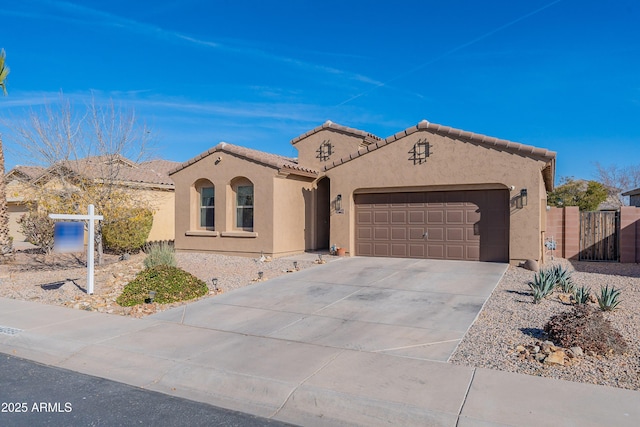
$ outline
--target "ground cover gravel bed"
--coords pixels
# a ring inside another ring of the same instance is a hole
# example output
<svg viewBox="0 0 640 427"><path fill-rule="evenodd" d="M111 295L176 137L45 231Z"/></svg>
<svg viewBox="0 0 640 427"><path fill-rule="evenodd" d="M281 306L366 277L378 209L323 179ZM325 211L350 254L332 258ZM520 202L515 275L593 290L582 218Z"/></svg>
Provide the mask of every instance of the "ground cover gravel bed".
<svg viewBox="0 0 640 427"><path fill-rule="evenodd" d="M145 304L133 307L120 307L115 301L126 284L130 282L143 268L144 253L134 254L124 261L115 255L105 255L104 264L95 266L95 278L94 295L86 294L86 257L69 254L57 254L45 255L35 252L25 252L19 251L0 265L0 297L4 297L64 306L73 308L128 316L141 317L188 303L160 304ZM178 266L206 282L211 292L202 298L215 296L216 294L249 285L259 285L258 272L263 272L263 281L294 271L293 260L288 258L251 258L199 253L176 253ZM296 262L299 270L317 265L309 256ZM213 277L218 278L218 291L214 290L211 282Z"/></svg>
<svg viewBox="0 0 640 427"><path fill-rule="evenodd" d="M593 294L599 294L601 285L614 286L621 291L621 302L618 309L613 312L605 312L604 316L625 339L629 346L626 355L615 355L608 357L582 356L573 366L555 366L528 360L521 360L515 347L532 345L545 339L543 327L553 315L572 310L571 304L560 300L561 293L557 292L535 305L527 283L533 279L534 273L519 267L510 267L487 301L482 311L463 339L449 361L455 364L488 368L579 382L604 385L635 390L640 390L640 264L570 262L556 259L553 263L561 263L573 271L572 276L577 285L590 287Z"/></svg>
<svg viewBox="0 0 640 427"><path fill-rule="evenodd" d="M614 286L622 291L622 301L617 311L604 314L630 345L627 354L608 357L583 356L573 366L554 366L520 359L516 350L517 345L532 345L544 338L542 329L551 316L571 309L571 305L562 301L557 293L535 305L526 282L532 280L534 273L519 267L509 267L477 318L450 359L451 363L476 367L481 367L574 381L640 390L640 264L568 262L564 260L555 260L573 270L573 277L578 286L590 286L593 294L599 292L600 285ZM178 303L169 305L147 304L124 308L115 303L123 288L143 267L144 254L133 255L126 261L114 255L105 255L105 265L96 267L95 295L86 295L86 271L84 258L66 254L45 255L19 251L0 265L0 297L12 298L65 306L71 308L137 317L141 317L182 304ZM270 260L199 253L177 253L178 266L207 282L211 292L203 298L215 297L211 279L217 277L220 293L246 286L260 286L257 273L262 270L264 281L293 271L293 257ZM308 257L297 261L299 270L317 265Z"/></svg>

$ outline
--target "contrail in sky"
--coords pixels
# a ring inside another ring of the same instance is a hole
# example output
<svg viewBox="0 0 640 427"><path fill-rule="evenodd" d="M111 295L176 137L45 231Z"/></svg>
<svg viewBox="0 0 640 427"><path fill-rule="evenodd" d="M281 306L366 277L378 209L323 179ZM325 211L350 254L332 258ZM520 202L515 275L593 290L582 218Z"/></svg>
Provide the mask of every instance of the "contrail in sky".
<svg viewBox="0 0 640 427"><path fill-rule="evenodd" d="M380 83L368 90L360 93L336 105L336 107L343 105L370 93L381 87L385 86L394 81L398 80L438 61L452 54L478 42L488 37L536 14L562 1L563 0L556 0L513 20L476 38L470 41L453 48L437 57L430 60L411 69L397 75L384 82Z"/></svg>

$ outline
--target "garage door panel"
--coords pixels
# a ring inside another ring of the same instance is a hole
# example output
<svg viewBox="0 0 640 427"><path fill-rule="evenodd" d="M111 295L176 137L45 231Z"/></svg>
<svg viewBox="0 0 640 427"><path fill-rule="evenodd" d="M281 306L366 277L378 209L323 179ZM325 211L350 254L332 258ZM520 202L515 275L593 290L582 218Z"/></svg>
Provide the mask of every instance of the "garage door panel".
<svg viewBox="0 0 640 427"><path fill-rule="evenodd" d="M430 227L427 230L427 237L429 242L437 241L442 242L444 242L445 229L441 227L436 228Z"/></svg>
<svg viewBox="0 0 640 427"><path fill-rule="evenodd" d="M389 240L390 238L390 229L388 228L377 227L375 228L374 229L374 234L373 239L376 240Z"/></svg>
<svg viewBox="0 0 640 427"><path fill-rule="evenodd" d="M465 258L465 246L461 245L453 245L451 244L446 246L446 258L452 260L464 260Z"/></svg>
<svg viewBox="0 0 640 427"><path fill-rule="evenodd" d="M425 222L425 212L423 211L418 211L412 210L408 212L409 224L424 224Z"/></svg>
<svg viewBox="0 0 640 427"><path fill-rule="evenodd" d="M409 246L408 244L409 252L408 256L412 258L425 258L425 246L424 244L418 245L414 245L410 244Z"/></svg>
<svg viewBox="0 0 640 427"><path fill-rule="evenodd" d="M454 241L456 242L460 242L465 240L465 229L461 228L447 228L446 231L446 241L450 242Z"/></svg>
<svg viewBox="0 0 640 427"><path fill-rule="evenodd" d="M453 209L451 210L447 210L445 215L447 224L464 224L464 221L465 215L464 211L457 209Z"/></svg>
<svg viewBox="0 0 640 427"><path fill-rule="evenodd" d="M399 240L404 241L408 240L408 230L405 228L395 227L391 229L391 240Z"/></svg>
<svg viewBox="0 0 640 427"><path fill-rule="evenodd" d="M390 245L388 244L374 243L373 248L375 256L387 256L385 257L391 256L390 251Z"/></svg>
<svg viewBox="0 0 640 427"><path fill-rule="evenodd" d="M374 224L388 224L389 222L389 212L385 211L374 211L373 216L373 220Z"/></svg>
<svg viewBox="0 0 640 427"><path fill-rule="evenodd" d="M373 238L373 228L371 227L358 227L356 236L358 240L369 240Z"/></svg>
<svg viewBox="0 0 640 427"><path fill-rule="evenodd" d="M392 244L391 247L391 256L396 257L408 257L411 255L407 253L407 245L405 244Z"/></svg>
<svg viewBox="0 0 640 427"><path fill-rule="evenodd" d="M424 239L424 228L420 227L421 228L410 228L408 229L409 233L409 240L418 240L423 241Z"/></svg>
<svg viewBox="0 0 640 427"><path fill-rule="evenodd" d="M391 223L394 224L406 224L407 222L407 212L403 210L404 211L392 211L391 214Z"/></svg>
<svg viewBox="0 0 640 427"><path fill-rule="evenodd" d="M499 261L508 261L509 219L509 199L507 190L478 190L469 191L398 193L381 193L366 195L356 195L356 246L358 255L387 256L443 259L457 259ZM365 226L375 224L375 228Z"/></svg>

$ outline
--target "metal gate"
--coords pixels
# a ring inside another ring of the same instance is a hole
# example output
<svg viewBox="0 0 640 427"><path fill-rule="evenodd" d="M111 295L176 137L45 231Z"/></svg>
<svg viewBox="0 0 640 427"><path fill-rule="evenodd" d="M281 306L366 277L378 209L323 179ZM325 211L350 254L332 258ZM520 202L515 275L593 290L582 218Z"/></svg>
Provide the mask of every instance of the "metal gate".
<svg viewBox="0 0 640 427"><path fill-rule="evenodd" d="M595 212L580 212L580 245L579 260L586 261L619 261L619 230L620 226L619 217L619 212L593 211Z"/></svg>

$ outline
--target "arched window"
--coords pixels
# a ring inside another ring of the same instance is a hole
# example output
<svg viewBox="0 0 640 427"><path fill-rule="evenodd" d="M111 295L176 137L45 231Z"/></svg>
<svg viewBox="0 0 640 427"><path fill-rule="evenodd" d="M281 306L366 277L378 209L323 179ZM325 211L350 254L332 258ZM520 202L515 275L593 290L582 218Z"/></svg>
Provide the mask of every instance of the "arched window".
<svg viewBox="0 0 640 427"><path fill-rule="evenodd" d="M252 182L245 178L241 178L233 181L235 181L232 186L235 193L236 211L236 220L235 227L242 230L253 231L254 215L254 187Z"/></svg>
<svg viewBox="0 0 640 427"><path fill-rule="evenodd" d="M196 188L199 200L199 210L198 217L199 215L198 223L200 228L211 230L215 230L215 187L209 180L199 180L196 184Z"/></svg>

